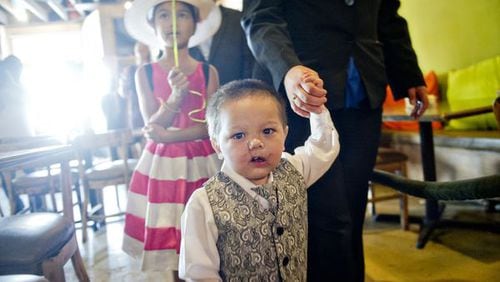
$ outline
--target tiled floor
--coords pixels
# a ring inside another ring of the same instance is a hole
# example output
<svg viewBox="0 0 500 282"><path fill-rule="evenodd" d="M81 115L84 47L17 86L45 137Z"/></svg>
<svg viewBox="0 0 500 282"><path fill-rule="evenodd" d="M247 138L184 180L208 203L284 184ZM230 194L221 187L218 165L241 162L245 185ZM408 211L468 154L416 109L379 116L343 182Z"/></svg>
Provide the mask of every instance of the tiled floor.
<svg viewBox="0 0 500 282"><path fill-rule="evenodd" d="M173 281L170 273L160 273L156 272L150 273L144 273L140 271L140 266L137 261L133 259L121 251L121 246L123 234L123 220L108 223L104 229L95 233L91 231L88 242L81 244L81 232L78 232L77 236L79 240L81 253L83 258L91 281L118 281L125 282L148 281L160 281L168 282ZM68 282L77 281L70 262L65 267L66 278Z"/></svg>
<svg viewBox="0 0 500 282"><path fill-rule="evenodd" d="M413 281L417 280L436 281L475 281L474 277L481 277L482 281L496 281L491 277L500 277L500 252L488 250L487 246L498 243L498 247L491 250L500 250L500 236L489 232L466 230L436 230L436 239L432 241L422 250L415 249L415 245L419 227L416 223L411 225L411 230L405 232L400 229L398 222L386 223L376 222L367 214L364 239L365 243L366 281ZM123 221L118 221L107 225L105 230L92 234L88 243L81 245L82 254L92 281L172 281L170 273L141 273L138 263L121 251L121 241L123 233ZM499 213L489 216L484 214L482 206L475 202L470 203L449 204L444 214L445 218L452 218L459 214L466 214L466 217L479 218L500 222ZM377 211L381 213L398 214L398 200L377 203ZM410 214L414 216L422 216L424 209L424 202L414 198L410 198ZM66 265L67 281L76 281L72 272L71 265ZM475 276L474 271L479 271L483 276Z"/></svg>
<svg viewBox="0 0 500 282"><path fill-rule="evenodd" d="M364 234L366 270L366 281L499 281L500 273L500 236L496 233L467 229L463 230L449 229L436 230L434 238L423 250L416 250L415 244L418 233L418 224L411 224L411 230L405 232L400 229L398 222L387 223L375 222L368 213ZM140 271L138 262L131 258L121 251L121 245L123 234L123 218L115 218L102 230L94 232L89 228L89 240L84 245L81 241L81 230L76 231L80 248L91 281L173 281L171 273L144 273ZM444 218L452 218L465 215L468 220L479 220L493 222L497 227L500 220L500 213L490 214L485 214L482 207L476 202L470 203L448 203ZM398 200L377 203L377 209L379 213L398 214ZM410 214L417 217L423 214L423 201L411 197L410 204ZM105 194L107 201L107 214L116 211L114 188L108 188ZM71 263L65 266L66 281L77 281ZM125 191L124 187L119 189L122 207L124 206ZM79 212L75 207L75 214ZM2 199L0 194L0 204Z"/></svg>

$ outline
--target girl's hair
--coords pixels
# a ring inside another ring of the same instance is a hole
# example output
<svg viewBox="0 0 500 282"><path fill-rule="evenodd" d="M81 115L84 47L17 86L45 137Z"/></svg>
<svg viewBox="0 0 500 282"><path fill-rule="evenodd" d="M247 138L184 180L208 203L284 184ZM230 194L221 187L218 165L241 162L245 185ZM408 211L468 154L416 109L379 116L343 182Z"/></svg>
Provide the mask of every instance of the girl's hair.
<svg viewBox="0 0 500 282"><path fill-rule="evenodd" d="M261 80L253 79L245 79L241 80L236 80L228 83L220 87L209 99L206 112L206 117L209 135L213 138L220 132L220 120L219 116L223 106L226 102L240 99L251 96L264 96L273 98L276 102L283 125L287 126L287 118L285 101L273 88Z"/></svg>
<svg viewBox="0 0 500 282"><path fill-rule="evenodd" d="M185 5L189 10L193 18L195 23L199 22L200 18L199 16L199 12L198 8L188 3L180 1L176 1ZM154 17L155 13L159 6L168 1L164 1L166 2L162 2L156 5L152 8L149 11L147 15L147 19L151 26L154 26Z"/></svg>

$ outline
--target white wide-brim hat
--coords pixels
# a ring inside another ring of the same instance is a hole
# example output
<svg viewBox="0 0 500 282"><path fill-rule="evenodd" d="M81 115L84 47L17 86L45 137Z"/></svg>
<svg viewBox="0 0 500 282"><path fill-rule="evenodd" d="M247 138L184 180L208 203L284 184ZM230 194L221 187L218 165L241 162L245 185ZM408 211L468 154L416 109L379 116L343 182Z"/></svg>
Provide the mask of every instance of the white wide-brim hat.
<svg viewBox="0 0 500 282"><path fill-rule="evenodd" d="M159 40L156 35L153 27L148 20L148 15L151 9L157 5L164 2L171 2L171 0L134 0L130 8L125 11L124 20L125 27L130 36L143 43L151 47L161 49L165 47ZM177 2L183 2L192 5L198 9L200 21L197 24L195 33L190 38L188 45L188 47L194 47L205 41L216 33L220 26L222 18L220 10L214 3L212 0L177 0Z"/></svg>

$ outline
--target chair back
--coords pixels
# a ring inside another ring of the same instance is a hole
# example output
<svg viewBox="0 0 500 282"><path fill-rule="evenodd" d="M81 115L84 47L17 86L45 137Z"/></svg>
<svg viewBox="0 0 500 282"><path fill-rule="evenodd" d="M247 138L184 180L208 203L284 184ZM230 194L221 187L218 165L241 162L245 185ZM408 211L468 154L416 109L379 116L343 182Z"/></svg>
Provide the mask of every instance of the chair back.
<svg viewBox="0 0 500 282"><path fill-rule="evenodd" d="M124 185L128 190L129 181L137 160L129 157L129 150L130 146L133 142L133 135L131 129L122 129L120 130L114 130L103 133L91 133L78 136L72 141L72 145L77 153L79 162L78 169L84 192L84 200L82 212L82 240L85 242L87 238L87 221L91 219L94 223L101 222L104 218L115 215L104 215L104 206L105 202L102 198L95 203L90 201L90 190L99 190L94 192L102 195L102 189L108 186L113 186ZM87 212L89 203L93 206L91 211ZM117 194L117 202L119 201L118 192ZM117 215L123 214L123 212L119 212Z"/></svg>
<svg viewBox="0 0 500 282"><path fill-rule="evenodd" d="M72 143L79 157L84 163L85 168L89 168L100 159L104 159L113 158L113 153L115 150L117 154L113 159L122 159L126 160L128 158L127 147L132 141L132 132L128 129L121 130L114 130L102 133L88 133L75 137Z"/></svg>
<svg viewBox="0 0 500 282"><path fill-rule="evenodd" d="M126 146L131 140L132 134L131 130L125 129L121 130L115 130L109 131L102 133L88 133L76 136L72 142L73 146L78 150L88 150L92 151L98 149L108 147L117 147Z"/></svg>
<svg viewBox="0 0 500 282"><path fill-rule="evenodd" d="M497 124L498 130L500 130L500 96L495 99L492 107L494 112Z"/></svg>
<svg viewBox="0 0 500 282"><path fill-rule="evenodd" d="M40 147L55 145L64 145L65 141L55 136L31 136L27 137L16 137L0 138L0 152L5 152L17 150L30 149Z"/></svg>

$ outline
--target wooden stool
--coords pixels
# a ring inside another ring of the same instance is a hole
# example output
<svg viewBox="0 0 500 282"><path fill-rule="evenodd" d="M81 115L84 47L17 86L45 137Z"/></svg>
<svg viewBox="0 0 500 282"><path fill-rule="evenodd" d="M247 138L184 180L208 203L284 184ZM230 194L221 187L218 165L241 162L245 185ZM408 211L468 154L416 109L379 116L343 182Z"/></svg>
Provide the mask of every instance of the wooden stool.
<svg viewBox="0 0 500 282"><path fill-rule="evenodd" d="M407 155L397 150L383 147L379 147L375 167L377 169L401 175L406 177L406 163L408 159ZM377 197L375 191L374 185L371 182L369 186L370 196L367 202L372 204L371 209L372 215L376 215L375 203L381 201L396 199L400 199L400 219L402 230L409 230L408 209L408 197L406 193L396 192L389 195L385 195Z"/></svg>
<svg viewBox="0 0 500 282"><path fill-rule="evenodd" d="M55 213L30 213L28 214L16 215L0 219L0 275L23 274L27 274L42 275L50 281L65 281L63 266L71 258L74 269L79 281L89 281L89 279L79 251L75 233L74 223L60 215Z"/></svg>

